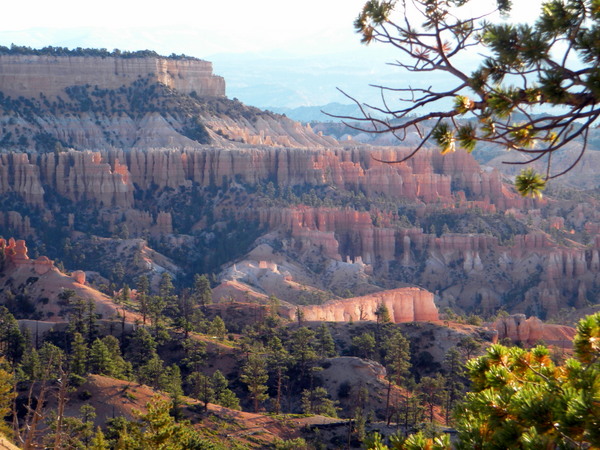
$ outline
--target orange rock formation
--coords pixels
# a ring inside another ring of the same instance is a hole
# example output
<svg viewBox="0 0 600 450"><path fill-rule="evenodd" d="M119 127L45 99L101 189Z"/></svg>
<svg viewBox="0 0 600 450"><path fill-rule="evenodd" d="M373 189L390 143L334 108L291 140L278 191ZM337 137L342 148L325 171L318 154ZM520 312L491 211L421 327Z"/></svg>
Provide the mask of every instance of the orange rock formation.
<svg viewBox="0 0 600 450"><path fill-rule="evenodd" d="M46 256L41 256L34 260L30 259L28 256L28 251L24 240L16 240L12 237L7 241L4 239L0 238L0 248L4 248L4 253L6 258L9 263L15 266L28 266L34 269L34 270L38 275L42 275L51 270L54 266L53 261L49 260Z"/></svg>
<svg viewBox="0 0 600 450"><path fill-rule="evenodd" d="M381 305L386 306L394 323L418 321L433 321L438 320L438 312L433 300L433 294L423 289L410 287L384 291L364 296L326 302L322 305L304 306L300 307L306 321L322 321L341 322L367 320L372 321L377 321L376 312ZM295 316L296 311L292 309L287 312L292 320Z"/></svg>
<svg viewBox="0 0 600 450"><path fill-rule="evenodd" d="M526 318L525 314L517 314L501 318L492 324L492 328L496 329L498 333L498 339L508 338L515 342L521 342L527 345L533 345L540 341L544 341L547 345L569 346L573 339L576 333L575 329L567 326L552 324L546 324L536 317L532 317Z"/></svg>

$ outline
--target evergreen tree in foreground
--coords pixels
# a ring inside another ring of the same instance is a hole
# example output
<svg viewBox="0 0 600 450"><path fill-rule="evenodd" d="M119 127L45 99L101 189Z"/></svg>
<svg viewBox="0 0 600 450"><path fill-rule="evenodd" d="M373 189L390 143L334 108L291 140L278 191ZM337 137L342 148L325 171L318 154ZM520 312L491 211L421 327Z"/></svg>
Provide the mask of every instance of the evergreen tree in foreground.
<svg viewBox="0 0 600 450"><path fill-rule="evenodd" d="M467 367L473 384L472 390L454 413L458 438L455 449L553 449L600 448L600 312L581 320L578 325L574 345L574 357L566 361L564 365L554 365L547 348L540 346L528 351L517 347L491 346L484 355L468 362ZM420 433L405 440L398 437L390 440L395 449L451 449L449 439L427 439ZM367 448L387 449L380 436L373 436Z"/></svg>
<svg viewBox="0 0 600 450"><path fill-rule="evenodd" d="M600 116L600 43L598 36L600 25L600 11L597 0L548 0L543 2L539 16L534 24L517 24L503 20L512 7L510 0L483 2L479 0L368 0L354 24L364 43L381 42L393 46L399 54L393 65L404 71L405 86L377 86L385 99L382 106L360 105L362 116L341 118L364 123L352 127L370 133L392 133L401 140L416 132L422 141L403 160L386 162L401 162L413 156L429 141L434 142L444 154L460 148L472 152L478 143L497 144L522 155L511 164L539 164L540 173L530 167L517 176L515 185L522 195L540 196L548 180L564 174L578 163L586 150L589 132ZM443 86L410 85L415 78L409 73L444 74ZM552 157L557 155L568 160L558 168L552 168ZM565 152L570 148L576 150L571 156ZM473 59L477 54L480 60L474 64ZM520 15L517 20L528 20Z"/></svg>

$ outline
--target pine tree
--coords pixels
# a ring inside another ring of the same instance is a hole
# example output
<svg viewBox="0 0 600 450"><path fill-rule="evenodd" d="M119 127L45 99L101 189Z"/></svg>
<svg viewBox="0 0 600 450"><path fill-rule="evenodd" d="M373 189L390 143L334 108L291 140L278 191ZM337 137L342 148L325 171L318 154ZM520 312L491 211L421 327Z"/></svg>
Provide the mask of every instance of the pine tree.
<svg viewBox="0 0 600 450"><path fill-rule="evenodd" d="M14 383L13 374L3 357L0 356L0 433L9 436L12 434L10 428L3 418L7 417L12 410L13 400L16 394L14 391Z"/></svg>
<svg viewBox="0 0 600 450"><path fill-rule="evenodd" d="M80 333L75 333L71 346L72 349L70 358L70 362L71 372L75 374L80 376L84 376L87 374L88 354L88 348L86 343L83 337Z"/></svg>
<svg viewBox="0 0 600 450"><path fill-rule="evenodd" d="M149 313L149 304L148 300L149 292L149 281L146 275L143 275L138 278L137 286L137 299L139 303L139 308L142 315L142 322L144 326L146 323L146 318Z"/></svg>
<svg viewBox="0 0 600 450"><path fill-rule="evenodd" d="M211 381L209 377L199 372L194 372L189 376L187 380L191 387L191 396L203 402L205 412L209 411L208 410L208 404L214 400L214 390Z"/></svg>
<svg viewBox="0 0 600 450"><path fill-rule="evenodd" d="M395 330L387 342L387 351L385 356L386 376L388 383L388 387L386 403L386 419L389 423L391 419L390 408L391 392L393 383L400 385L406 380L410 366L410 348L408 340L402 334L399 330Z"/></svg>
<svg viewBox="0 0 600 450"><path fill-rule="evenodd" d="M109 450L110 448L108 441L105 438L105 436L100 427L98 426L89 447L89 450Z"/></svg>
<svg viewBox="0 0 600 450"><path fill-rule="evenodd" d="M18 323L14 317L5 306L0 306L0 354L4 355L11 363L17 362L23 354L25 349L25 339L20 330Z"/></svg>
<svg viewBox="0 0 600 450"><path fill-rule="evenodd" d="M355 349L355 354L363 358L368 359L373 359L374 351L375 353L376 343L374 335L370 332L365 332L360 335L352 338L352 345Z"/></svg>
<svg viewBox="0 0 600 450"><path fill-rule="evenodd" d="M199 372L201 368L204 364L206 357L206 344L202 341L191 339L187 339L183 341L182 345L184 349L185 356L182 361L185 367L191 371L195 372Z"/></svg>
<svg viewBox="0 0 600 450"><path fill-rule="evenodd" d="M97 338L93 343L90 349L89 358L89 367L91 373L112 376L115 371L113 363L113 359L111 354L103 341Z"/></svg>
<svg viewBox="0 0 600 450"><path fill-rule="evenodd" d="M193 294L196 301L203 308L208 305L212 303L212 292L208 278L205 274L201 275L197 274L194 277L194 283Z"/></svg>
<svg viewBox="0 0 600 450"><path fill-rule="evenodd" d="M302 403L302 409L305 414L314 414L323 415L331 417L337 417L337 411L336 402L330 399L330 397L326 389L320 386L313 389L303 391L301 403Z"/></svg>
<svg viewBox="0 0 600 450"><path fill-rule="evenodd" d="M139 367L137 373L139 382L156 388L160 387L161 378L164 374L164 366L163 362L159 356L155 353L148 359L146 363Z"/></svg>
<svg viewBox="0 0 600 450"><path fill-rule="evenodd" d="M308 375L312 375L312 369L318 360L319 358L314 348L315 340L315 333L307 327L302 327L293 332L288 342L289 348L289 352L293 359L295 368L299 376L297 381L300 385L305 382Z"/></svg>
<svg viewBox="0 0 600 450"><path fill-rule="evenodd" d="M213 374L211 378L211 384L213 388L216 397L218 398L220 394L228 388L228 382L227 380L220 370L216 370Z"/></svg>
<svg viewBox="0 0 600 450"><path fill-rule="evenodd" d="M375 314L377 318L377 323L380 324L390 323L392 321L391 318L388 307L382 302L383 303L380 303L375 313Z"/></svg>
<svg viewBox="0 0 600 450"><path fill-rule="evenodd" d="M323 357L331 357L336 356L335 343L332 336L328 326L324 322L317 328L316 335L317 345L319 353Z"/></svg>
<svg viewBox="0 0 600 450"><path fill-rule="evenodd" d="M600 313L581 319L578 325L574 345L574 358L567 360L563 366L556 366L551 359L549 349L539 346L529 351L516 347L509 348L496 344L488 348L485 355L470 361L467 366L473 385L473 391L467 394L465 402L460 406L456 415L456 427L459 432L460 448L600 448L600 326Z"/></svg>
<svg viewBox="0 0 600 450"><path fill-rule="evenodd" d="M279 414L281 407L284 380L288 378L286 373L293 359L283 346L280 339L276 336L273 336L269 341L267 347L268 350L267 363L270 373L271 372L275 382L275 389L274 410L275 414Z"/></svg>
<svg viewBox="0 0 600 450"><path fill-rule="evenodd" d="M42 366L38 351L34 348L31 348L24 354L21 363L21 368L26 380L32 381L41 379L42 375Z"/></svg>
<svg viewBox="0 0 600 450"><path fill-rule="evenodd" d="M220 316L215 316L209 328L209 334L218 338L222 340L227 333L227 329L223 320Z"/></svg>
<svg viewBox="0 0 600 450"><path fill-rule="evenodd" d="M439 373L436 377L422 377L422 378L417 388L421 395L421 399L428 409L429 416L429 420L432 424L434 416L434 408L440 405L445 397L444 380Z"/></svg>
<svg viewBox="0 0 600 450"><path fill-rule="evenodd" d="M422 139L407 156L392 162L405 161L433 140L443 154L461 149L471 153L478 143L494 144L520 153L522 164L536 163L543 167L540 173L529 167L516 177L515 186L522 195L540 196L547 181L568 171L578 163L586 150L590 131L600 117L600 91L597 86L600 55L597 35L600 22L596 1L548 0L543 2L537 21L532 25L489 20L490 16L510 12L513 1L502 0L486 3L488 10L477 9L477 15L470 14L474 5L482 3L474 0L448 1L416 0L409 2L390 0L371 0L366 2L354 24L364 43L379 42L388 44L400 52L393 64L402 71L400 79L411 80L423 73L444 75L448 86L423 88L409 85L380 87L384 97L382 107L361 105L362 117L344 117L354 122L353 128L376 133L393 132L394 136L408 136L414 130ZM576 140L582 143L572 157L565 152ZM553 172L552 156L561 160L561 167ZM393 102L387 103L386 93L396 96ZM365 127L356 126L355 121L363 121ZM479 57L479 63L473 63L473 57Z"/></svg>
<svg viewBox="0 0 600 450"><path fill-rule="evenodd" d="M146 362L146 360L154 356L156 352L157 343L147 330L145 327L137 327L134 332L128 344L126 354L127 360L131 362L134 368L137 368Z"/></svg>
<svg viewBox="0 0 600 450"><path fill-rule="evenodd" d="M243 368L240 380L247 386L253 401L254 412L258 413L260 403L264 401L268 398L267 391L267 387L266 383L268 379L265 360L259 355L255 354L251 354Z"/></svg>
<svg viewBox="0 0 600 450"><path fill-rule="evenodd" d="M111 335L103 337L101 342L105 345L112 362L110 376L121 379L129 379L132 370L131 363L124 360L122 356L118 339Z"/></svg>

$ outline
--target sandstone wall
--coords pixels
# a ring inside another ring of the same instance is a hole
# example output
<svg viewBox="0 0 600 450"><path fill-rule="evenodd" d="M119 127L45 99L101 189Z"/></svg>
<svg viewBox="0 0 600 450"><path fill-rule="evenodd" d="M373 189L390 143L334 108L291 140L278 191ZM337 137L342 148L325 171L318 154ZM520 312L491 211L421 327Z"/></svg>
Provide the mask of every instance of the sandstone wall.
<svg viewBox="0 0 600 450"><path fill-rule="evenodd" d="M237 180L250 184L275 180L280 187L308 184L323 185L352 190L359 189L374 195L385 195L399 197L415 202L431 202L454 207L457 202L467 207L474 201L487 205L493 210L509 207L525 207L528 203L515 193L505 193L498 173L491 177L480 170L470 155L448 156L464 167L461 172L449 164L440 165L436 152L425 152L413 161L396 166L378 163L370 157L382 151L368 148L352 149L307 149L266 147L250 148L217 149L219 148L186 149L79 152L71 151L56 154L41 154L8 153L0 155L0 193L14 192L22 196L28 204L42 205L45 184L75 202L84 198L100 201L104 204L129 208L132 203L134 185L143 191L153 185L159 189L181 187L196 183L202 186L217 185ZM475 193L478 187L487 186L480 194L473 194L473 200L461 200L465 194L462 190L451 191L450 184ZM400 150L391 150L385 157L399 157ZM359 214L355 220L365 220Z"/></svg>
<svg viewBox="0 0 600 450"><path fill-rule="evenodd" d="M179 60L153 57L137 58L67 56L21 55L0 55L0 91L13 98L21 96L38 98L41 92L47 97L65 96L64 89L69 86L84 85L97 86L102 89L115 89L150 75L156 81L185 93L194 91L203 96L225 96L225 82L223 78L212 74L212 63L205 61L183 59Z"/></svg>
<svg viewBox="0 0 600 450"><path fill-rule="evenodd" d="M417 321L423 321L438 320L438 312L434 302L432 293L420 288L401 288L379 292L365 296L336 301L329 301L322 305L313 305L300 307L304 315L304 319L308 321L321 321L342 322L366 320L371 321L377 321L376 311L382 304L386 306L394 323ZM289 310L291 320L295 317L295 310Z"/></svg>
<svg viewBox="0 0 600 450"><path fill-rule="evenodd" d="M547 345L566 346L570 347L576 332L574 328L566 326L553 324L546 324L536 317L532 317L526 318L525 314L517 314L501 318L492 324L492 328L496 329L498 333L498 339L508 338L514 342L521 342L526 345L534 345L539 341L544 341Z"/></svg>

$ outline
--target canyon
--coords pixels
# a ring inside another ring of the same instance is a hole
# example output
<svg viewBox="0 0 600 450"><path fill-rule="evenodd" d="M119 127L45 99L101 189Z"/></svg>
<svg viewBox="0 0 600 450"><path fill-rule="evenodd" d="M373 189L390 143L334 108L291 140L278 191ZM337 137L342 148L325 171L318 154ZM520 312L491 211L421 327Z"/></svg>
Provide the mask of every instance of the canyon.
<svg viewBox="0 0 600 450"><path fill-rule="evenodd" d="M16 368L14 411L25 411L36 400L35 414L15 415L14 425L42 446L53 440L57 446L136 440L151 443L164 424L184 439L179 447L310 448L364 447L362 431L406 431L429 422L452 426L447 413L467 392L467 361L495 343L525 347L547 344L553 359L562 360L572 353L576 320L599 309L600 279L600 192L550 187L543 198L522 198L502 171L479 163L470 152L458 151L443 155L430 147L397 164L414 150L381 136L376 145L365 144L366 136L343 131L340 124L302 124L226 97L224 79L213 74L211 63L183 56L87 49L0 47L0 273L1 371L10 363ZM343 133L335 138L326 131L335 127Z"/></svg>
<svg viewBox="0 0 600 450"><path fill-rule="evenodd" d="M57 196L74 205L83 203L97 208L110 231L124 225L132 236L166 236L181 228L171 204L149 208L135 198L149 198L152 192L179 191L182 195L193 187L223 191L232 186L257 186L272 182L280 190L301 186L362 193L367 197L395 198L412 205L416 219L424 220L442 209L455 215L471 213L509 218L527 211L534 213L547 205L547 200L527 200L510 191L497 171L483 171L469 154L459 153L443 158L435 152L425 151L402 165L392 166L376 162L370 156L381 156L382 150L357 147L343 147L328 149L293 149L273 147L228 149L205 148L195 149L80 151L41 154L5 153L0 155L0 195L20 197L28 207L20 210L7 209L0 213L0 224L26 238L38 236L34 219L27 211L31 206L45 211L48 219L52 214L52 199ZM441 298L443 304L487 313L517 300L507 297L507 293L522 297L510 307L513 312L554 316L565 306L583 307L600 286L600 239L594 238L590 245L557 245L545 231L531 230L504 241L490 234L446 232L439 235L421 227L402 225L397 211L373 208L367 212L350 207L316 207L305 205L271 207L263 203L249 208L220 206L213 211L216 218L231 215L239 220L257 221L262 228L280 231L289 237L290 247L300 254L317 248L325 258L337 261L360 261L369 267L370 272L395 277L402 273L401 280L426 287ZM597 212L589 208L574 210L571 221L578 221L582 228L592 229ZM82 228L81 212L76 209L69 214L68 226L74 231ZM396 148L387 150L387 157L397 157L407 151ZM555 228L566 230L564 218L550 221ZM203 228L200 221L191 228Z"/></svg>
<svg viewBox="0 0 600 450"><path fill-rule="evenodd" d="M578 203L562 198L526 199L517 194L498 170L480 166L471 154L459 151L445 156L426 148L402 164L385 164L376 160L400 160L411 150L396 146L369 146L353 140L338 141L315 128L226 99L224 84L208 62L182 59L11 55L1 55L0 89L5 94L0 112L0 122L13 141L22 143L28 151L6 148L0 155L0 194L4 199L0 214L0 225L5 235L28 239L32 246L50 248L50 255L92 271L74 252L68 256L60 249L76 244L80 249L94 248L93 236L146 239L173 259L183 275L193 269L217 273L221 283L235 280L262 295L275 292L285 301L301 301L301 286L305 284L313 296L340 302L342 291L351 290L355 297L410 285L431 290L439 307L490 315L499 309L544 317L557 316L563 308L580 308L595 303L600 289L600 238L598 202L593 195ZM275 275L278 284L259 286L253 267L276 262L282 258L299 268ZM264 242L273 250L267 259L252 255L252 249ZM128 265L130 281L147 269L139 263ZM34 144L40 135L54 147L43 151ZM42 101L61 94L69 101ZM18 94L32 101L6 100ZM226 249L234 250L228 262ZM49 226L55 237L48 241ZM44 83L36 79L44 72Z"/></svg>

